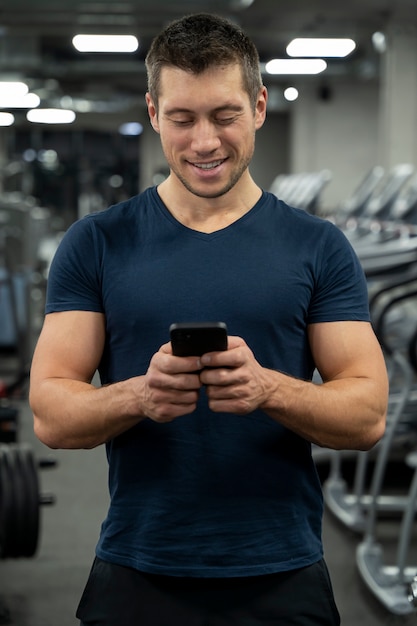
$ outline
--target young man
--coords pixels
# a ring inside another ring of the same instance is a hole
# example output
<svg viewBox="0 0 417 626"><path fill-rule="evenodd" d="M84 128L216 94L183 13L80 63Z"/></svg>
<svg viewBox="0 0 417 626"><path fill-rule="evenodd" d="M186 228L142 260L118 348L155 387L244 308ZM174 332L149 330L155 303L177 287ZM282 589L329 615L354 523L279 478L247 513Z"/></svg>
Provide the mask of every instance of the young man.
<svg viewBox="0 0 417 626"><path fill-rule="evenodd" d="M216 16L196 14L176 21L155 38L147 57L149 88L146 98L151 124L160 137L171 174L162 184L105 211L85 217L70 228L55 257L50 273L45 323L33 359L30 399L38 438L53 448L89 448L106 443L109 464L111 505L101 531L92 572L77 613L83 625L122 626L335 625L340 623L323 557L321 538L322 494L311 454L311 443L332 448L369 449L383 436L387 399L387 380L383 357L369 322L367 289L359 263L342 233L332 224L286 205L256 185L249 172L256 132L266 119L267 92L261 81L257 51L240 28ZM225 321L229 329L228 350L195 357L173 356L167 330L172 322ZM101 388L90 385L96 369L100 370ZM324 384L310 382L315 368L320 372Z"/></svg>

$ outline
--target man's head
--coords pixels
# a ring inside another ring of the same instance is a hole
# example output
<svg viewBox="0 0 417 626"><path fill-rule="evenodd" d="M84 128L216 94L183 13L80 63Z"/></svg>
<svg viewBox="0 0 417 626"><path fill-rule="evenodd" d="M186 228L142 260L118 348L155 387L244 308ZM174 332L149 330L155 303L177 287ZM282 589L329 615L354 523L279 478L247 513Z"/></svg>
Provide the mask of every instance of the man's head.
<svg viewBox="0 0 417 626"><path fill-rule="evenodd" d="M243 31L233 23L219 16L208 14L193 14L180 19L172 23L154 39L146 58L146 65L148 76L148 91L157 108L160 88L160 77L162 68L171 66L193 74L199 74L210 68L239 63L241 68L243 87L248 94L252 108L255 109L257 99L262 83L259 66L259 55L253 43Z"/></svg>

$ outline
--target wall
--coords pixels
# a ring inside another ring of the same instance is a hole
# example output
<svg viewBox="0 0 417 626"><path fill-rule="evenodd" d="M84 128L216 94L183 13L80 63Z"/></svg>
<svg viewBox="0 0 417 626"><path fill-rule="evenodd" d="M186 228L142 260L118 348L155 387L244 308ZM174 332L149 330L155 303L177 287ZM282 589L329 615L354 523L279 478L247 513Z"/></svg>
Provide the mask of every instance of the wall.
<svg viewBox="0 0 417 626"><path fill-rule="evenodd" d="M379 91L376 82L352 83L344 82L333 84L325 99L316 86L309 85L300 89L300 96L292 108L291 122L291 147L290 164L292 172L315 171L328 168L332 174L332 180L322 193L322 205L325 210L331 210L351 194L367 173L373 166L378 165L378 135Z"/></svg>
<svg viewBox="0 0 417 626"><path fill-rule="evenodd" d="M285 173L289 171L290 165L289 157L290 151L290 117L288 113L278 113L270 112L267 116L264 126L257 132L256 139L255 153L250 168L251 173L255 181L264 189L268 189L276 176L281 173Z"/></svg>

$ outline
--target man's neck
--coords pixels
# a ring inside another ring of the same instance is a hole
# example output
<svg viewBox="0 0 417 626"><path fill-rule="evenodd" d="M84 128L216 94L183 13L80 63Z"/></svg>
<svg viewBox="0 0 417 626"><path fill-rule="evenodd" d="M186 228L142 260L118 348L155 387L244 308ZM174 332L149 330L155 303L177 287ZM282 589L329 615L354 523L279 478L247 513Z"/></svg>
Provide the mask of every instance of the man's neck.
<svg viewBox="0 0 417 626"><path fill-rule="evenodd" d="M262 191L250 177L245 184L236 186L227 193L219 197L211 198L199 197L185 189L181 183L177 184L174 178L170 177L157 188L159 196L175 219L190 229L205 233L211 233L227 227L251 210L262 195Z"/></svg>

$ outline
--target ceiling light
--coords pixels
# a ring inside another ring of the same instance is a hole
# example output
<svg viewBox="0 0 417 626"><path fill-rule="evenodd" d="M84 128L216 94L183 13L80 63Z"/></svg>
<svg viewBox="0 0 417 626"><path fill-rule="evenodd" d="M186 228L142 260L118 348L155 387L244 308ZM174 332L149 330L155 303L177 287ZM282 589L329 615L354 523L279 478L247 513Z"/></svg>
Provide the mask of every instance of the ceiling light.
<svg viewBox="0 0 417 626"><path fill-rule="evenodd" d="M0 95L6 95L10 97L19 97L23 96L28 93L29 90L27 85L25 83L18 81L0 81Z"/></svg>
<svg viewBox="0 0 417 626"><path fill-rule="evenodd" d="M137 122L129 122L122 124L119 128L119 132L121 135L130 136L138 136L142 134L143 130L143 126L141 123Z"/></svg>
<svg viewBox="0 0 417 626"><path fill-rule="evenodd" d="M372 38L372 43L376 51L381 54L385 52L386 52L387 46L386 38L383 32L378 31L373 33Z"/></svg>
<svg viewBox="0 0 417 626"><path fill-rule="evenodd" d="M13 115L9 113L0 112L0 126L9 126L13 124L15 119Z"/></svg>
<svg viewBox="0 0 417 626"><path fill-rule="evenodd" d="M76 115L73 111L66 109L62 109L47 108L43 109L35 109L28 111L27 116L28 121L36 123L57 124L66 124L71 123L76 119Z"/></svg>
<svg viewBox="0 0 417 626"><path fill-rule="evenodd" d="M344 38L296 38L289 43L286 50L288 55L292 57L345 57L351 53L355 48L356 44L352 39Z"/></svg>
<svg viewBox="0 0 417 626"><path fill-rule="evenodd" d="M232 0L231 3L231 8L234 9L245 9L252 5L254 1L255 0Z"/></svg>
<svg viewBox="0 0 417 626"><path fill-rule="evenodd" d="M270 74L318 74L324 71L327 67L327 63L322 59L273 59L265 64L265 71Z"/></svg>
<svg viewBox="0 0 417 626"><path fill-rule="evenodd" d="M80 34L73 37L72 42L76 49L81 52L118 52L133 52L137 50L139 44L137 38L132 35L98 35Z"/></svg>
<svg viewBox="0 0 417 626"><path fill-rule="evenodd" d="M284 90L284 96L287 101L294 101L298 98L299 94L298 90L294 87L289 87Z"/></svg>
<svg viewBox="0 0 417 626"><path fill-rule="evenodd" d="M8 94L4 94L0 92L0 108L6 109L19 108L27 108L29 109L38 107L40 103L40 99L38 95L33 93L28 93L23 96L19 97L13 97Z"/></svg>

